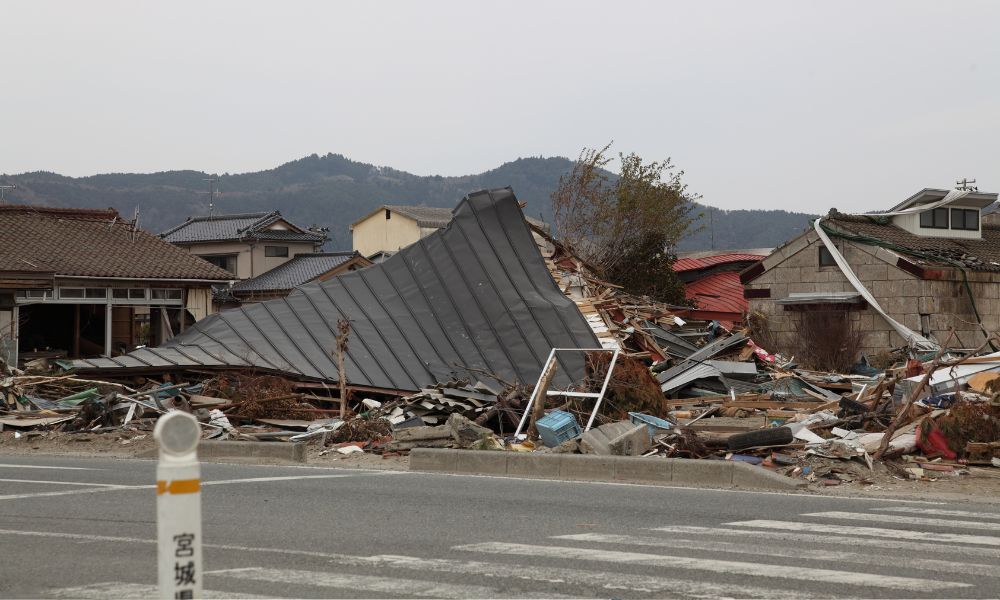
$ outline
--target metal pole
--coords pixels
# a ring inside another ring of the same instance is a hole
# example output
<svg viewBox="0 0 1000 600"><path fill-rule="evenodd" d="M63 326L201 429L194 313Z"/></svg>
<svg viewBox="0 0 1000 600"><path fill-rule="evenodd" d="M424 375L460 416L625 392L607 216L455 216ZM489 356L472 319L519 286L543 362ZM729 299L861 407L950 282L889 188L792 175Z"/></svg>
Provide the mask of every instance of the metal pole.
<svg viewBox="0 0 1000 600"><path fill-rule="evenodd" d="M190 414L178 411L171 411L159 419L154 429L154 439L159 443L159 461L157 467L157 511L159 596L161 600L202 599L202 530L200 484L200 466L196 455L201 433L197 420Z"/></svg>
<svg viewBox="0 0 1000 600"><path fill-rule="evenodd" d="M606 377L601 389L600 394L595 403L595 406L584 430L585 432L589 431L598 413L599 408L602 402L608 386L620 351L616 348L613 353Z"/></svg>
<svg viewBox="0 0 1000 600"><path fill-rule="evenodd" d="M527 405L525 408L518 426L514 434L515 438L520 434L530 413L539 391L540 384L547 371L550 364L554 359L556 349L552 348L541 372L538 380Z"/></svg>

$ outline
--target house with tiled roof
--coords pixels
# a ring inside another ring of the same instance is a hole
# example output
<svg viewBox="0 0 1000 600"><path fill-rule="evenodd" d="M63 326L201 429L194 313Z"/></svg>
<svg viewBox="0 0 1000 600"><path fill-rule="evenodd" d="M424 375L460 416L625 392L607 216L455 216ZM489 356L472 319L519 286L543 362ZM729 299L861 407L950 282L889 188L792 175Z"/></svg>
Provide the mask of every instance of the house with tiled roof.
<svg viewBox="0 0 1000 600"><path fill-rule="evenodd" d="M414 243L449 224L453 217L453 209L447 208L409 205L383 205L354 222L350 227L352 235L353 250L376 262L380 262L397 251ZM525 217L529 222L544 231L548 231L548 225L542 221L529 217Z"/></svg>
<svg viewBox="0 0 1000 600"><path fill-rule="evenodd" d="M871 353L904 346L929 347L945 344L953 348L975 348L985 340L985 331L1000 331L1000 225L992 222L997 194L966 190L924 189L882 213L848 215L832 210L806 231L777 248L769 256L740 273L750 309L765 315L771 329L784 344L800 333L804 313L836 314L864 335L863 350ZM948 340L952 327L956 337Z"/></svg>
<svg viewBox="0 0 1000 600"><path fill-rule="evenodd" d="M286 296L295 288L314 281L325 281L335 276L369 266L373 262L353 251L342 252L321 252L298 255L278 267L250 279L239 281L226 291L229 300L239 303L257 302Z"/></svg>
<svg viewBox="0 0 1000 600"><path fill-rule="evenodd" d="M226 285L233 275L137 227L134 222L125 220L114 210L67 209L36 206L0 205L0 358L12 366L20 359L40 357L60 358L116 355L140 345L159 343L212 312L211 285Z"/></svg>
<svg viewBox="0 0 1000 600"><path fill-rule="evenodd" d="M318 251L328 239L325 231L297 226L286 219L278 211L266 212L214 215L190 217L184 222L161 233L161 238L231 273L240 280L253 278L279 266L299 255Z"/></svg>
<svg viewBox="0 0 1000 600"><path fill-rule="evenodd" d="M678 316L700 320L716 320L728 328L742 321L749 308L739 274L743 270L765 258L770 251L769 249L742 251L720 251L692 253L678 257L672 268L685 285L685 297L693 304L693 308L677 311Z"/></svg>

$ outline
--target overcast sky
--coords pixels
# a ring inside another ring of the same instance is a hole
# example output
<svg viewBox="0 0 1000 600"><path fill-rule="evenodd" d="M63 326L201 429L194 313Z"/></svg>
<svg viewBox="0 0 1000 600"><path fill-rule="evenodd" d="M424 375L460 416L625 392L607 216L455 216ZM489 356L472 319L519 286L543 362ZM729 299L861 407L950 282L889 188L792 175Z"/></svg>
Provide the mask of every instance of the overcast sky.
<svg viewBox="0 0 1000 600"><path fill-rule="evenodd" d="M576 156L582 148L616 140L615 148L651 159L671 157L706 203L723 208L776 208L815 212L887 208L923 187L948 187L959 177L977 177L982 191L1000 191L1000 40L1000 2L800 2L349 2L0 1L0 174L46 169L69 175L190 169L233 173L265 169L313 153L334 153L419 174L457 175L481 172L521 156Z"/></svg>

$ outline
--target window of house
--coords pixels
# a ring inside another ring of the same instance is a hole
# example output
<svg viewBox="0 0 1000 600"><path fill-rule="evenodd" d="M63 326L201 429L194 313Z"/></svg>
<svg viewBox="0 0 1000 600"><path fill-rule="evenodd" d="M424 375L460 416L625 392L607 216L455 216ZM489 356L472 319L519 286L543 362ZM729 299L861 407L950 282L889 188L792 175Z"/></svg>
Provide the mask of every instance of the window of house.
<svg viewBox="0 0 1000 600"><path fill-rule="evenodd" d="M32 289L27 290L17 290L16 294L15 294L17 298L29 299L45 299L48 290Z"/></svg>
<svg viewBox="0 0 1000 600"><path fill-rule="evenodd" d="M832 254L824 245L819 248L819 266L822 267L832 266L836 266L837 264Z"/></svg>
<svg viewBox="0 0 1000 600"><path fill-rule="evenodd" d="M183 300L183 290L179 289L167 289L155 288L151 290L151 298L155 300Z"/></svg>
<svg viewBox="0 0 1000 600"><path fill-rule="evenodd" d="M141 300L146 298L146 290L143 288L114 288L112 291L112 299L120 299Z"/></svg>
<svg viewBox="0 0 1000 600"><path fill-rule="evenodd" d="M391 216L391 212L390 209L385 209L385 218L386 220L390 220Z"/></svg>
<svg viewBox="0 0 1000 600"><path fill-rule="evenodd" d="M948 208L938 208L920 213L920 227L924 228L945 229L949 229L949 212Z"/></svg>
<svg viewBox="0 0 1000 600"><path fill-rule="evenodd" d="M230 255L217 255L199 256L204 260L235 275L237 268L237 254L232 254Z"/></svg>
<svg viewBox="0 0 1000 600"><path fill-rule="evenodd" d="M951 229L978 231L979 227L979 211L974 209L965 209L951 208Z"/></svg>
<svg viewBox="0 0 1000 600"><path fill-rule="evenodd" d="M289 250L287 246L265 246L265 257L288 257L289 254Z"/></svg>
<svg viewBox="0 0 1000 600"><path fill-rule="evenodd" d="M85 288L85 298L90 299L107 299L107 288Z"/></svg>
<svg viewBox="0 0 1000 600"><path fill-rule="evenodd" d="M67 299L82 299L85 297L85 293L84 288L59 288L59 297Z"/></svg>

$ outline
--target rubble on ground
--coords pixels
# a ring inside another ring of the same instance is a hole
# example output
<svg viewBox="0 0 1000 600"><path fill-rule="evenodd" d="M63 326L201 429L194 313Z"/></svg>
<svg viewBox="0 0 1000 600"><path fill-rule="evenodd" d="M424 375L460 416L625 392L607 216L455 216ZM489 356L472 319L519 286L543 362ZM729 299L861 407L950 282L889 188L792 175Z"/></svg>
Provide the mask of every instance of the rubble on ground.
<svg viewBox="0 0 1000 600"><path fill-rule="evenodd" d="M57 373L17 373L0 380L0 427L20 438L53 431L66 436L107 433L141 435L151 431L157 418L171 409L190 412L199 419L206 439L308 443L326 447L322 454L370 453L389 457L422 447L527 452L571 452L669 458L738 461L827 487L847 483L869 485L880 478L930 481L980 473L1000 466L1000 353L977 356L946 353L937 356L896 353L897 359L883 371L862 364L853 375L799 369L792 361L759 347L742 332L727 333L689 322L682 331L694 350L682 357L676 344L664 360L652 361L646 347L628 347L636 331L608 330L621 349L591 429L584 431L596 401L591 397L546 395L542 418L521 436L513 434L533 392L531 386L486 384L478 380L450 380L403 397L356 393L342 404L335 386L249 372L177 373L160 381L138 377L104 381ZM569 389L586 394L600 393L612 353L593 352L586 354L586 378Z"/></svg>

